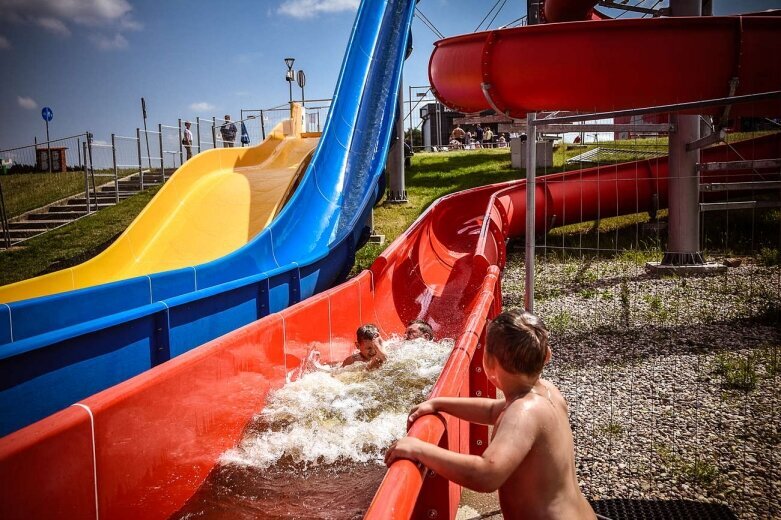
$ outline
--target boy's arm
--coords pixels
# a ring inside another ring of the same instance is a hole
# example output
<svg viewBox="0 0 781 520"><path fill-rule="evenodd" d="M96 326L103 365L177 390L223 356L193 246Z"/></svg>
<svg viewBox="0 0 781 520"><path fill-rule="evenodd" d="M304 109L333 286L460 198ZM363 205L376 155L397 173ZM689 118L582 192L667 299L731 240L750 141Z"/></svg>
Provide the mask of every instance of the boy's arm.
<svg viewBox="0 0 781 520"><path fill-rule="evenodd" d="M495 423L505 405L505 399L471 398L451 398L439 397L424 402L414 407L411 411L408 419L410 423L424 415L443 412L472 423L491 425Z"/></svg>
<svg viewBox="0 0 781 520"><path fill-rule="evenodd" d="M492 492L498 489L520 465L529 452L535 441L537 429L537 424L533 415L520 410L510 416L506 414L497 430L494 438L482 456L458 454L412 437L406 437L391 446L385 456L386 465L390 465L395 461L402 458L420 462L433 471L458 484L479 492Z"/></svg>

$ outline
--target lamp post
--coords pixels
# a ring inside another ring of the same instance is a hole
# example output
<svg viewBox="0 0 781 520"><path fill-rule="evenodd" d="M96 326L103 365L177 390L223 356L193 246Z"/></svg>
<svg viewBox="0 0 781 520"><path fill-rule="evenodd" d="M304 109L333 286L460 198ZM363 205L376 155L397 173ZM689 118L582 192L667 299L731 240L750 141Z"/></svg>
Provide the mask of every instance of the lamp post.
<svg viewBox="0 0 781 520"><path fill-rule="evenodd" d="M286 80L289 85L289 102L290 106L291 116L292 117L293 104L292 91L292 83L296 80L295 75L293 69L293 65L296 58L285 58L284 61L288 69L286 73Z"/></svg>

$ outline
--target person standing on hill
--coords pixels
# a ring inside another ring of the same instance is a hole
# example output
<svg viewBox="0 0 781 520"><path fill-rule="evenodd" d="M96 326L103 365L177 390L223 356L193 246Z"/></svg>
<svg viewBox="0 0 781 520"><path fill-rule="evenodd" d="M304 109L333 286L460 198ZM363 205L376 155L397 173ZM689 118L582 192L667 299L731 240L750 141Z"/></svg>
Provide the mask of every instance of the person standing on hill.
<svg viewBox="0 0 781 520"><path fill-rule="evenodd" d="M230 115L225 114L224 118L225 122L220 128L220 131L223 142L224 147L233 147L237 133L237 129L235 125L231 121Z"/></svg>
<svg viewBox="0 0 781 520"><path fill-rule="evenodd" d="M193 136L190 129L191 125L190 121L186 121L183 136L182 143L184 147L186 155L186 160L190 160L192 158L192 154Z"/></svg>

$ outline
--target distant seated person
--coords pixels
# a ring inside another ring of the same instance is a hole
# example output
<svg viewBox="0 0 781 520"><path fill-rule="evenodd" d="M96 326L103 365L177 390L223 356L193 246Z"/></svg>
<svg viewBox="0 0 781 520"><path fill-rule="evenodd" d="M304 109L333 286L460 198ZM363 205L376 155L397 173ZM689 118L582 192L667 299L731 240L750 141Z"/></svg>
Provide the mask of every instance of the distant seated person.
<svg viewBox="0 0 781 520"><path fill-rule="evenodd" d="M426 322L422 320L416 319L409 322L406 329L404 338L407 340L412 340L420 338L430 341L434 339L434 335L432 327Z"/></svg>
<svg viewBox="0 0 781 520"><path fill-rule="evenodd" d="M507 141L504 135L505 134L500 134L498 140L498 146L503 148L507 146Z"/></svg>
<svg viewBox="0 0 781 520"><path fill-rule="evenodd" d="M355 344L357 351L342 362L341 366L345 367L359 362L366 363L366 369L373 369L379 367L382 363L386 361L387 357L383 350L383 344L378 327L373 324L367 324L358 328L356 332L356 340Z"/></svg>
<svg viewBox="0 0 781 520"><path fill-rule="evenodd" d="M456 150L461 148L463 144L459 141L455 139L450 139L449 144L450 149Z"/></svg>

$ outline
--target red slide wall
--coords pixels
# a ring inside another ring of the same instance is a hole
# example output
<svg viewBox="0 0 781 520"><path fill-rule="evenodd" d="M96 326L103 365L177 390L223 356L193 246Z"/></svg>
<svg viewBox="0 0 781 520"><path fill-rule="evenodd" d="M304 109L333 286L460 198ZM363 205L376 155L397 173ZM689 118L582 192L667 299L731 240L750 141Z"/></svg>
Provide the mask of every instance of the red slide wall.
<svg viewBox="0 0 781 520"><path fill-rule="evenodd" d="M514 117L524 118L528 112L548 110L607 111L728 97L731 77L739 78L736 96L781 90L781 60L767 58L781 55L781 16L732 16L724 17L637 19L572 22L540 25L462 35L437 42L430 60L429 77L437 97L450 108L467 113L491 109L480 85L490 85L489 93L496 107ZM781 100L777 99L733 106L731 116L781 116ZM720 114L721 107L714 107L709 113Z"/></svg>

